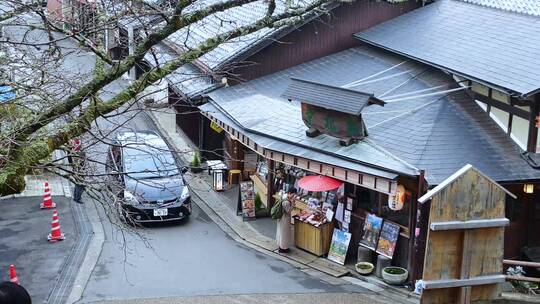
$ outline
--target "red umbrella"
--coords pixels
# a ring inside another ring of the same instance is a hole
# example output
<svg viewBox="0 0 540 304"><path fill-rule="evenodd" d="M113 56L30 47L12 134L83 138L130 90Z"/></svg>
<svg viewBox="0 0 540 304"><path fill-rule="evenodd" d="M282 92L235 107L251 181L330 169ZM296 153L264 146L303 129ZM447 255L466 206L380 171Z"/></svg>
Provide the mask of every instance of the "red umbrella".
<svg viewBox="0 0 540 304"><path fill-rule="evenodd" d="M317 175L309 175L311 176L306 176L300 179L299 184L298 184L300 188L310 191L327 191L339 188L343 183L343 182L327 176Z"/></svg>

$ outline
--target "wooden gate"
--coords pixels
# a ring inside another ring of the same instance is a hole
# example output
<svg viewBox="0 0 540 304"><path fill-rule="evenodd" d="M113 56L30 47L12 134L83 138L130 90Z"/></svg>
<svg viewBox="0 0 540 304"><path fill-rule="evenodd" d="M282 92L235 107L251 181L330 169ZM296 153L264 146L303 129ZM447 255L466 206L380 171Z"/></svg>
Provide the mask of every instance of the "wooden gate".
<svg viewBox="0 0 540 304"><path fill-rule="evenodd" d="M500 297L500 283L504 282L505 278L503 274L504 228L510 222L505 217L505 194L515 197L513 194L470 165L466 165L439 185L420 198L419 202L423 204L431 200L428 231L423 272L424 288L422 294L421 303L468 303L481 300L491 300Z"/></svg>

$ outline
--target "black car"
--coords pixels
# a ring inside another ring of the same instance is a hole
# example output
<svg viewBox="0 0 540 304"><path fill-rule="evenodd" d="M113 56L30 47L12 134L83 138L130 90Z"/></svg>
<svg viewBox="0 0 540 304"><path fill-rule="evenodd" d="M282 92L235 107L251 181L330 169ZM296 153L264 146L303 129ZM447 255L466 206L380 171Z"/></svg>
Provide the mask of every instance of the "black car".
<svg viewBox="0 0 540 304"><path fill-rule="evenodd" d="M188 171L184 168L179 169L175 160L165 141L157 133L150 131L139 131L137 132L125 132L117 135L116 139L109 149L106 165L106 169L109 177L108 187L118 199L118 205L121 215L129 221L140 222L150 222L180 220L188 217L191 213L191 202L190 193L182 174Z"/></svg>

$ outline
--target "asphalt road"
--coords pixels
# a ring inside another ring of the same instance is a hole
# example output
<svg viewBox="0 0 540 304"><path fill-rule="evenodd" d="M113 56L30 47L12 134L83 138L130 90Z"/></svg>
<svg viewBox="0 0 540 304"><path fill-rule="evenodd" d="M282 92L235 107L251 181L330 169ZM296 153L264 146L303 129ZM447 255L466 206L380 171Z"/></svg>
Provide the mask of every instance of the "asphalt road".
<svg viewBox="0 0 540 304"><path fill-rule="evenodd" d="M154 225L144 228L137 228L137 234L124 232L110 222L106 214L101 210L101 217L105 233L105 241L101 255L83 293L81 303L109 300L205 296L212 295L255 294L305 294L327 292L335 293L339 292L366 291L354 285L333 285L311 276L278 259L265 255L238 243L232 239L224 232L202 211L196 205L189 221L179 224L170 224ZM119 129L153 130L155 126L143 112L130 118L128 113L115 118L123 127ZM103 157L103 146L96 146L93 155L97 157ZM107 122L101 121L97 124L105 129Z"/></svg>

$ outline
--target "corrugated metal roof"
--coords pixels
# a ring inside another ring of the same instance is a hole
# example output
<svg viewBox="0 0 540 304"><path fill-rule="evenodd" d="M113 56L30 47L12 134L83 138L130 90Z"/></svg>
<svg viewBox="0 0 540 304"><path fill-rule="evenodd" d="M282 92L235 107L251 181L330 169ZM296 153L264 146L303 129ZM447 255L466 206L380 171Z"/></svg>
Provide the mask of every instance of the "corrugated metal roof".
<svg viewBox="0 0 540 304"><path fill-rule="evenodd" d="M372 94L347 89L340 87L336 87L311 81L294 78L291 78L290 84L282 95L284 97L289 99L324 108L358 116L364 107L368 106L372 102L382 102L375 98L374 99Z"/></svg>
<svg viewBox="0 0 540 304"><path fill-rule="evenodd" d="M373 92L376 96L383 97L388 103L383 107L368 107L363 110L362 116L369 132L368 140L387 151L390 158L382 157L378 164L383 167L392 167L395 160L426 170L426 178L430 184L436 185L465 165L469 163L497 181L508 181L540 179L540 170L533 169L520 155L521 150L489 116L464 91L447 91L458 87L453 79L437 69L412 61L405 62L405 58L373 47L365 46L347 50L241 84L216 90L208 95L219 105L228 104L224 109L230 110L233 117L242 116L243 125L260 128L261 133L290 137L291 141L319 147L324 150L333 151L349 158L363 160L366 154L356 152L354 146L340 147L336 140L328 136L317 137L317 141L307 141L304 131L308 128L301 123L300 106L297 102L289 102L281 96L290 83L290 78L302 78L337 86L354 83L353 90ZM228 109L238 102L238 110ZM388 159L392 160L388 166L383 163ZM290 120L298 122L291 124Z"/></svg>
<svg viewBox="0 0 540 304"><path fill-rule="evenodd" d="M439 0L434 3L408 13L373 27L355 35L360 40L392 51L493 87L525 95L531 95L540 89L540 22L539 18L455 0Z"/></svg>

